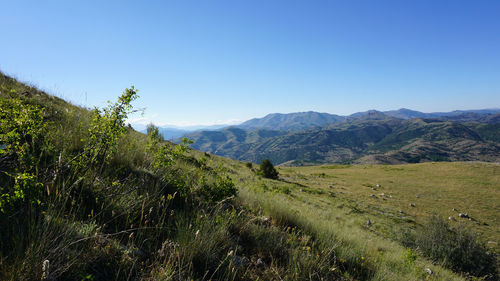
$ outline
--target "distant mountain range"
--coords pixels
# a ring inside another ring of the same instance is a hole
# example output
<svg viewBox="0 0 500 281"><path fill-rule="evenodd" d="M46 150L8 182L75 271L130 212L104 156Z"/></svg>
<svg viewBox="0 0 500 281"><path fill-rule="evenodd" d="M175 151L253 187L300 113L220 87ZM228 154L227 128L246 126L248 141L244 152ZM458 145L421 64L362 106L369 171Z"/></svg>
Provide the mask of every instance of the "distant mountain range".
<svg viewBox="0 0 500 281"><path fill-rule="evenodd" d="M403 109L382 112L385 114L393 117L405 119L420 118L432 118L449 117L447 118L454 117L464 115L474 115L478 116L479 115L483 116L492 115L500 113L500 109L491 109L469 110L457 110L449 112L443 112L425 113L408 109L402 108Z"/></svg>
<svg viewBox="0 0 500 281"><path fill-rule="evenodd" d="M403 108L401 109L381 112L373 110L355 113L348 116L342 116L333 114L310 111L284 114L280 113L269 114L262 118L254 118L237 125L212 125L178 126L172 125L160 126L160 133L168 140L174 140L196 131L211 131L231 127L235 127L247 130L254 130L259 129L292 131L309 129L315 127L322 127L331 124L353 119L361 118L367 115L379 113L392 117L404 119L421 118L440 118L455 121L476 121L482 118L488 118L488 116L500 113L500 109L462 110L458 110L450 112L445 112L425 113ZM141 124L131 124L138 131L145 133L147 125ZM484 120L480 122L488 122Z"/></svg>
<svg viewBox="0 0 500 281"><path fill-rule="evenodd" d="M159 131L162 136L167 140L174 140L182 137L187 134L198 131L203 130L216 130L228 127L228 125L213 125L205 126L201 125L191 126L175 126L171 125L169 126L165 126L159 127ZM143 133L147 133L147 125L137 124L133 124L133 128Z"/></svg>
<svg viewBox="0 0 500 281"><path fill-rule="evenodd" d="M240 128L248 130L255 129L282 130L292 131L308 129L314 127L322 127L331 124L349 120L362 118L371 115L373 120L373 115L380 114L379 118L384 118L391 117L403 119L424 118L440 118L444 120L465 121L475 121L481 118L486 118L496 114L500 113L500 109L463 110L458 110L450 112L443 112L425 113L408 109L402 108L403 109L380 112L382 111L372 110L355 113L348 116L343 116L326 113L321 113L312 111L284 114L277 113L269 114L262 118L255 118L234 126Z"/></svg>
<svg viewBox="0 0 500 281"><path fill-rule="evenodd" d="M262 118L251 119L239 125L210 131L204 130L190 133L186 136L194 141L193 148L223 156L245 161L258 162L269 157L273 163L285 165L303 165L325 163L406 163L429 161L467 161L471 160L492 161L500 162L500 109L457 111L442 113L424 113L407 109L381 112L374 110L344 116L314 112L305 112L285 114L270 114Z"/></svg>

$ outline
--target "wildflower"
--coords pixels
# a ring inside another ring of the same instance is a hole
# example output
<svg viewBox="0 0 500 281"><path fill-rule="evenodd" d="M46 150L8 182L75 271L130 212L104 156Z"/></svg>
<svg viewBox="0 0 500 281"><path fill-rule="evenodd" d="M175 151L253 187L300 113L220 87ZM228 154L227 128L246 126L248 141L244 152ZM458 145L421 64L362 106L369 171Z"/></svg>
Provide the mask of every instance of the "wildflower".
<svg viewBox="0 0 500 281"><path fill-rule="evenodd" d="M42 264L42 276L41 280L48 280L49 276L49 262L50 264L49 260L44 260Z"/></svg>
<svg viewBox="0 0 500 281"><path fill-rule="evenodd" d="M158 254L161 258L162 257L166 255L166 251L171 248L174 248L178 246L178 243L171 241L167 239L162 244L162 245L161 249L158 250Z"/></svg>

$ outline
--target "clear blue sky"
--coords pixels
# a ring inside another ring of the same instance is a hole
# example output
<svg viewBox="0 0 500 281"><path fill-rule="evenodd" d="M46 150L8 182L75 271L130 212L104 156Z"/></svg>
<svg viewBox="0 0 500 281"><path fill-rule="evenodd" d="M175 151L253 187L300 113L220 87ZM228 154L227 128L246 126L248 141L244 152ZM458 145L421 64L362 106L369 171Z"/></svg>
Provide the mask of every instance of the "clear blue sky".
<svg viewBox="0 0 500 281"><path fill-rule="evenodd" d="M500 107L500 1L461 0L328 1L218 0L139 1L26 1L0 1L0 70L80 105L103 106L107 100L114 100L124 88L134 84L141 92L136 107L146 107L145 119L161 124L204 124L248 119L275 112L315 111L344 114L371 109L387 110L405 107L425 112Z"/></svg>

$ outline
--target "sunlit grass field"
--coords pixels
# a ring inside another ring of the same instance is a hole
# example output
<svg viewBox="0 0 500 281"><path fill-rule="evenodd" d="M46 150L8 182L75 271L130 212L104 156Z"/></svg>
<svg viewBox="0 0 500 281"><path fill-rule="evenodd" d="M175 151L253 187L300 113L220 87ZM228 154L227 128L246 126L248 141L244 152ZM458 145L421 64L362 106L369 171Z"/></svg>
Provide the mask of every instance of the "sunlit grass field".
<svg viewBox="0 0 500 281"><path fill-rule="evenodd" d="M259 167L248 168L245 164L222 159L228 166L240 188L239 196L243 204L248 204L277 220L281 220L305 229L335 243L339 254L344 259L357 259L361 262L372 263L374 279L383 280L408 280L419 276L423 279L444 280L452 280L457 277L423 257L419 257L413 267L402 266L406 249L396 241L400 231L416 228L434 215L442 216L453 225L464 224L479 234L479 238L483 241L494 251L498 252L500 236L499 218L500 208L500 165L492 163L451 163L447 162L401 165L331 165L304 167L279 167L280 180L256 179L253 171ZM436 274L426 277L424 268L431 268ZM471 219L459 217L459 213L467 214Z"/></svg>
<svg viewBox="0 0 500 281"><path fill-rule="evenodd" d="M296 183L297 188L293 188L292 194L299 200L305 200L321 208L330 209L332 213L353 214L358 217L373 221L372 228L384 234L396 224L407 223L420 223L431 215L436 214L447 218L452 217L452 223L464 223L473 228L489 241L491 246L497 249L500 238L500 184L500 165L487 163L448 163L440 162L391 166L387 165L333 165L309 167L280 168L281 177L286 181ZM470 218L459 218L459 213L467 214ZM342 210L349 206L347 212ZM339 218L340 223L345 219ZM306 188L299 188L302 184Z"/></svg>

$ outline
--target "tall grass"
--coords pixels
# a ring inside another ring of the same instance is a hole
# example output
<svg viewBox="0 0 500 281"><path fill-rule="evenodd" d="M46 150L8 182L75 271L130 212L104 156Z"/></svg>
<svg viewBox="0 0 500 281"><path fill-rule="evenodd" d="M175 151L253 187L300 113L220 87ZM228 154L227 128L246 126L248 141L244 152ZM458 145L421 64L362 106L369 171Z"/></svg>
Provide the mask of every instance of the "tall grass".
<svg viewBox="0 0 500 281"><path fill-rule="evenodd" d="M20 197L0 214L0 280L291 280L414 280L430 278L423 270L428 261L418 258L415 262L407 263L401 258L406 249L362 230L330 224L323 211L301 205L289 199L290 189L282 187L278 181L264 180L264 187L252 189L251 184L259 184L262 180L254 175L232 179L227 175L250 170L234 161L220 161L217 157L204 154L135 132L114 118L125 114L116 107L94 112L74 106L0 74L1 99L12 99L41 108L47 128L35 153L28 155L36 160L32 170L38 188L35 198ZM24 172L14 150L0 155L0 192L14 196L18 187L12 174ZM454 274L434 266L435 274L431 278L437 280L462 280ZM235 185L240 187L237 197Z"/></svg>
<svg viewBox="0 0 500 281"><path fill-rule="evenodd" d="M431 262L419 258L415 263L407 264L403 257L406 250L395 242L382 238L358 228L339 224L333 224L328 218L328 214L322 210L306 207L290 199L285 195L277 193L268 193L256 192L241 188L239 195L242 204L249 204L250 208L260 209L263 213L273 218L277 224L298 228L309 234L318 244L334 253L335 266L347 277L362 280L417 280L429 278L424 268L431 266L434 271L432 278L439 280L464 280L449 271L438 266L433 267Z"/></svg>
<svg viewBox="0 0 500 281"><path fill-rule="evenodd" d="M0 262L0 279L5 280L252 280L282 279L287 280L308 280L339 279L342 274L334 267L332 252L313 242L307 234L283 226L264 222L249 209L242 208L229 198L236 190L224 167L204 156L174 148L172 144L160 141L154 143L159 149L151 149L151 139L121 126L121 120L112 120L116 108L93 113L66 103L2 75L2 99L20 101L21 107L30 104L42 109L44 120L48 127L39 144L43 153L28 155L37 160L33 170L39 193L36 197L15 197L21 209L11 205L0 213ZM3 182L0 187L3 194L13 194L17 188L11 174L24 172L13 150L0 155ZM1 131L2 137L10 131Z"/></svg>

